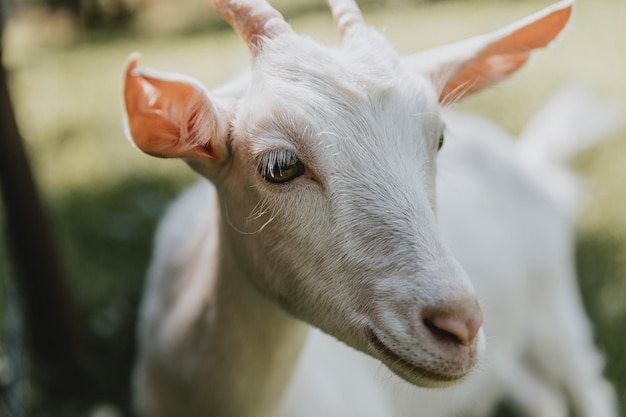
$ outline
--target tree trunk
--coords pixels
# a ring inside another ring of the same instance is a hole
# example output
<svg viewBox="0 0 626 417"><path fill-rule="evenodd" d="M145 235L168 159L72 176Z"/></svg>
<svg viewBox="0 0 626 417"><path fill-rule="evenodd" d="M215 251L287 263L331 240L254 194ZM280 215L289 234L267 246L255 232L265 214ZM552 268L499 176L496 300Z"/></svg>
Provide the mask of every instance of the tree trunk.
<svg viewBox="0 0 626 417"><path fill-rule="evenodd" d="M19 133L9 95L4 65L0 63L0 186L4 202L6 227L16 284L22 309L25 336L31 375L42 392L54 395L71 388L72 382L78 382L79 363L76 334L75 317L72 313L73 304L64 278L64 274L52 234L30 168L23 142Z"/></svg>

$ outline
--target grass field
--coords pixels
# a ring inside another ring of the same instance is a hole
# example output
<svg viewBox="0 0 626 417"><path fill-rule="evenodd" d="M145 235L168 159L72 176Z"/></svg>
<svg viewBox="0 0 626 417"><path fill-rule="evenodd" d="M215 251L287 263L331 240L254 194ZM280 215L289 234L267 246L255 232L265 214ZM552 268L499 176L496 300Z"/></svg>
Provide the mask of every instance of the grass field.
<svg viewBox="0 0 626 417"><path fill-rule="evenodd" d="M196 178L182 162L151 159L134 150L124 138L121 121L120 86L122 65L130 51L141 51L146 66L191 74L212 88L242 70L248 60L246 48L230 30L155 37L119 35L59 48L28 45L10 38L5 39L5 63L11 74L11 90L21 131L26 141L34 169L53 220L73 289L88 322L105 347L99 367L119 368L111 376L127 378L135 307L149 255L154 227L168 201ZM626 3L622 0L579 0L573 24L555 48L538 53L529 66L507 81L460 104L459 109L468 110L490 117L514 133L519 133L528 119L554 91L566 84L582 85L626 112ZM583 298L596 329L597 342L607 358L606 374L616 385L626 417L626 132L624 128L597 147L578 158L573 166L588 182L590 199L580 218L578 245L578 265ZM386 7L372 6L365 10L369 22L385 30L388 38L402 54L495 29L544 6L548 1L503 2L472 0L414 4L391 2ZM317 11L292 19L294 28L324 42L335 43L338 37L327 12ZM116 382L120 387L103 397L102 401L125 402L126 385ZM0 289L7 296L5 284Z"/></svg>

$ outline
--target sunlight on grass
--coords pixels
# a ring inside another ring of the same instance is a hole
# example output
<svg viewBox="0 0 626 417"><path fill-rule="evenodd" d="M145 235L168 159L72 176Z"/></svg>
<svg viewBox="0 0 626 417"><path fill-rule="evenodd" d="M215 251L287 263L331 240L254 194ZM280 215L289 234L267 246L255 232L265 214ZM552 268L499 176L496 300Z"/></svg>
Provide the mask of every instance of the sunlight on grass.
<svg viewBox="0 0 626 417"><path fill-rule="evenodd" d="M138 294L151 245L150 235L168 200L197 177L181 162L159 160L142 155L125 140L121 120L121 70L128 54L139 50L143 55L142 64L158 69L187 73L213 88L245 69L249 53L234 33L229 31L166 37L141 37L80 44L67 49L17 48L12 39L5 39L5 62L11 73L11 89L22 134L25 138L39 182L53 212L70 275L82 302L93 312L95 326L105 324L111 301ZM540 51L530 65L508 80L460 104L457 109L473 111L493 119L517 135L532 115L551 94L565 84L582 85L626 112L626 42L625 29L626 3L622 0L579 0L573 23L561 41L548 51ZM626 327L626 181L626 129L622 130L576 160L575 169L588 181L589 202L580 219L579 268L585 301L597 330L597 337L608 357L608 375L617 383L622 403L626 404L626 358L624 334ZM476 35L502 26L547 5L549 1L506 2L457 0L410 5L399 2L396 7L369 7L364 10L369 23L384 30L391 43L403 54ZM336 43L338 38L329 13L320 11L292 20L294 28L324 42Z"/></svg>

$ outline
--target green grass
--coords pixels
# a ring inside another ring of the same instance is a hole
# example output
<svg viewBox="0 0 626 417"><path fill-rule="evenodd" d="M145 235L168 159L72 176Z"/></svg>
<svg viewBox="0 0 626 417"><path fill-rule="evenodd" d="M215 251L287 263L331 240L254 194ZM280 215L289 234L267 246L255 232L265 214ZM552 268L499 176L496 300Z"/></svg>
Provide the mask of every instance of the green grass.
<svg viewBox="0 0 626 417"><path fill-rule="evenodd" d="M128 53L141 50L145 66L191 74L212 88L242 70L248 61L247 50L231 31L165 37L115 37L108 41L83 43L67 48L18 47L19 42L6 39L5 62L11 74L11 88L21 131L26 140L34 169L52 216L70 279L84 314L102 346L97 366L106 369L103 386L118 378L127 380L132 344L134 312L150 250L152 231L167 202L195 177L182 162L151 159L134 150L124 138L121 122L120 97L121 69ZM575 18L565 37L552 50L540 52L527 68L503 83L460 104L459 109L475 111L498 122L514 133L519 133L534 111L563 84L575 83L586 87L626 111L626 38L624 30L626 3L620 0L579 0ZM598 344L607 357L607 374L616 385L624 410L626 406L626 225L626 130L622 131L576 160L575 169L588 181L591 198L580 219L578 247L578 266L585 304L594 323ZM394 7L369 6L366 15L371 24L386 28L386 35L402 54L495 29L544 6L549 1L506 2L461 0L412 6L402 3ZM327 12L317 11L291 21L295 28L325 42L336 43L337 35ZM102 401L125 402L125 384L116 390L103 390Z"/></svg>

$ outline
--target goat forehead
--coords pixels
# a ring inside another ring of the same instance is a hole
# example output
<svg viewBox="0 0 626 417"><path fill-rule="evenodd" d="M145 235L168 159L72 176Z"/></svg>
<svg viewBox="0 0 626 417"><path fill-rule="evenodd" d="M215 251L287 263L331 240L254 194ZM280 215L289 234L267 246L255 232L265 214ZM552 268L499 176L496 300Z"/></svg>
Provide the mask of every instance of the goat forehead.
<svg viewBox="0 0 626 417"><path fill-rule="evenodd" d="M279 148L291 150L307 164L314 165L320 175L352 175L355 182L363 172L376 172L389 178L414 176L409 174L433 164L435 143L444 128L437 107L425 94L408 94L398 86L370 99L362 100L333 91L318 95L307 91L291 90L291 96L283 92L269 91L255 105L248 108L245 126L250 151L254 155Z"/></svg>
<svg viewBox="0 0 626 417"><path fill-rule="evenodd" d="M399 65L386 65L384 59L377 55L367 59L354 60L343 56L344 50L337 51L316 45L309 54L297 48L292 55L285 51L264 53L255 64L246 105L245 118L253 128L257 125L276 131L301 132L297 137L339 135L343 140L338 145L356 141L363 145L369 140L379 145L391 145L395 139L408 139L411 146L419 145L416 136L432 136L442 129L443 124L439 117L439 104L432 84L422 77L411 73Z"/></svg>

